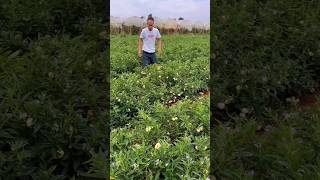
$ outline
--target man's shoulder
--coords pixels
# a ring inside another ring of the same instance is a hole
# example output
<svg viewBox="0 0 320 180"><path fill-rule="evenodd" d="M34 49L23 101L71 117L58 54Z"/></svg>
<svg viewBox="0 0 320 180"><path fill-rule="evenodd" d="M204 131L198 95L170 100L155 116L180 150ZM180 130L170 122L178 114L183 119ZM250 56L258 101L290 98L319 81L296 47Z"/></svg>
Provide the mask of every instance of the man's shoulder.
<svg viewBox="0 0 320 180"><path fill-rule="evenodd" d="M144 29L141 29L140 33L144 33L146 28L142 28Z"/></svg>
<svg viewBox="0 0 320 180"><path fill-rule="evenodd" d="M155 32L159 34L160 34L160 33L159 29L155 28L154 31Z"/></svg>

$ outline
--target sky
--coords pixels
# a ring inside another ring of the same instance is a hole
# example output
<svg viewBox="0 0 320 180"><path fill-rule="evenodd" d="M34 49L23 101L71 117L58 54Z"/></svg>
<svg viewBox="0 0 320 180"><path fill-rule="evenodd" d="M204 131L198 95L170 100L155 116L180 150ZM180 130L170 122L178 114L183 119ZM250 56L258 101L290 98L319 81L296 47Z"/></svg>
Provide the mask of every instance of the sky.
<svg viewBox="0 0 320 180"><path fill-rule="evenodd" d="M209 23L210 19L210 0L110 0L110 12L111 16L121 17L140 16L146 16L151 13L155 16L162 18L177 18L182 17L189 20L196 21L200 21L205 23Z"/></svg>

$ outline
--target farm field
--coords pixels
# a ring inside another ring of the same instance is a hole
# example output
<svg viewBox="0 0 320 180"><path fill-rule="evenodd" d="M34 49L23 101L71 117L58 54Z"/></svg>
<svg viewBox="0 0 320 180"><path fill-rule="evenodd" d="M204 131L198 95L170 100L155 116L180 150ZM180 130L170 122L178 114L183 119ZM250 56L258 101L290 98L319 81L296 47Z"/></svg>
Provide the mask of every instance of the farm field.
<svg viewBox="0 0 320 180"><path fill-rule="evenodd" d="M152 179L157 178L180 179L207 179L209 171L209 100L208 90L210 61L209 56L209 35L199 35L163 35L164 46L162 54L158 59L159 65L152 65L144 69L140 66L137 54L137 44L138 36L112 36L110 49L111 63L111 146L111 177L118 179Z"/></svg>
<svg viewBox="0 0 320 180"><path fill-rule="evenodd" d="M211 34L212 60L213 64L211 80L213 95L213 128L211 139L213 146L211 150L213 162L211 172L212 179L319 179L320 160L319 141L320 137L319 130L319 92L320 24L320 5L319 1L302 2L297 0L289 1L281 0L259 1L251 0L243 1L216 1L211 5L212 11L211 20L213 28Z"/></svg>
<svg viewBox="0 0 320 180"><path fill-rule="evenodd" d="M56 179L54 180L105 178L108 174L105 118L107 113L108 85L108 61L107 40L103 37L107 20L105 14L105 1L68 1L30 0L28 1L2 1L0 8L0 141L0 179Z"/></svg>

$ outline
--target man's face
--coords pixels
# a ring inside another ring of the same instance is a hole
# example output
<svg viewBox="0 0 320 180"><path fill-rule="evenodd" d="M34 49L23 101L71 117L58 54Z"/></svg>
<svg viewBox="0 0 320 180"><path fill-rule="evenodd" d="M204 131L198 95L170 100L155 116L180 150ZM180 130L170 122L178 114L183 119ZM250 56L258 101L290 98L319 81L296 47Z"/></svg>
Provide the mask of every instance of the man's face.
<svg viewBox="0 0 320 180"><path fill-rule="evenodd" d="M154 23L154 21L152 20L148 20L147 23L148 29L151 30L152 30Z"/></svg>

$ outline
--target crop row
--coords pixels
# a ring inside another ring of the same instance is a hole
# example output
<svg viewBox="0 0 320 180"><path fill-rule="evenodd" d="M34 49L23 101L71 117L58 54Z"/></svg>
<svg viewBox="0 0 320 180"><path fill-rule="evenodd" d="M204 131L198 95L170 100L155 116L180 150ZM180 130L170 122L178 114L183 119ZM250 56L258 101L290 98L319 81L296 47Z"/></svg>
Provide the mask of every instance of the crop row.
<svg viewBox="0 0 320 180"><path fill-rule="evenodd" d="M209 76L209 58L198 58L193 63L188 60L184 62L171 62L163 66L151 66L145 69L140 69L140 73L124 73L119 77L111 80L111 124L113 127L128 124L140 109L145 110L152 110L153 104L157 102L168 103L177 99L192 97L197 94L199 90L204 90L208 89Z"/></svg>
<svg viewBox="0 0 320 180"><path fill-rule="evenodd" d="M119 128L113 129L111 133L111 176L117 179L124 179L129 178L137 179L165 177L171 179L204 179L208 176L209 160L209 98L205 97L196 101L186 100L178 102L174 107L168 107L160 103L156 103L153 110L151 112L140 110L136 120L131 127Z"/></svg>
<svg viewBox="0 0 320 180"><path fill-rule="evenodd" d="M209 57L209 35L199 35L195 36L191 35L178 35L176 36L163 36L163 50L161 56L157 56L159 64L164 64L175 61L179 62L183 62L187 60L194 61L201 57ZM138 36L128 36L124 37L116 36L112 37L110 46L111 70L111 77L118 76L123 73L134 72L139 71L140 64L140 60L137 55L137 48L132 48L137 46Z"/></svg>

